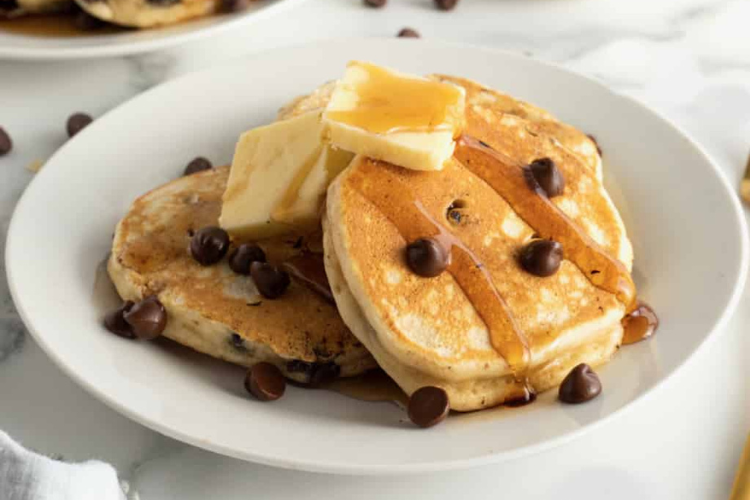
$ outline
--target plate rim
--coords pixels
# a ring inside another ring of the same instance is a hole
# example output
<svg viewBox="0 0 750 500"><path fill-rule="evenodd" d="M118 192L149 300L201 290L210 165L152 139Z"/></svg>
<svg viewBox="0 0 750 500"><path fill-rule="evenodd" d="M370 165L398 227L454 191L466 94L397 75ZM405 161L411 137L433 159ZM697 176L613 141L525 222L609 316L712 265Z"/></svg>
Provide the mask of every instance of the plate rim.
<svg viewBox="0 0 750 500"><path fill-rule="evenodd" d="M287 10L308 0L275 0L273 3L254 12L236 15L233 19L229 19L224 22L175 34L147 40L98 46L52 48L36 47L4 47L0 44L0 61L50 61L83 60L111 57L132 56L173 48L196 40L209 35L219 35L241 27L246 27L274 15L282 13ZM50 37L49 41L60 37Z"/></svg>
<svg viewBox="0 0 750 500"><path fill-rule="evenodd" d="M18 300L20 293L12 263L15 253L13 249L20 246L12 243L19 238L18 215L24 210L39 177L46 175L44 168L31 180L15 206L7 232L5 260L8 284L14 304L24 324L36 342L62 372L95 398L126 417L154 431L179 441L230 457L285 469L345 475L408 475L421 473L463 469L523 458L557 447L611 423L655 396L682 371L686 364L695 358L697 354L722 336L738 305L744 291L750 266L750 241L748 227L740 201L726 174L701 144L671 120L634 97L610 88L599 80L566 68L560 64L533 59L534 63L584 80L598 87L614 97L628 101L629 105L636 106L686 140L688 145L709 165L723 187L732 207L739 230L740 253L739 272L735 278L731 293L721 313L695 349L675 366L673 370L628 403L609 414L579 428L541 442L506 451L489 453L473 457L435 462L419 462L393 465L387 464L360 465L343 462L327 462L323 464L249 452L242 452L186 434L142 417L107 394L99 391L60 359L33 326L33 322ZM123 102L103 115L100 120L154 91L209 72L215 73L240 61L250 65L253 59L267 56L268 53L277 53L344 43L383 43L398 44L415 42L408 40L356 37L352 38L334 38L265 50L233 59L218 66L188 73L155 86ZM528 60L532 58L514 51L461 43L419 40L431 49L450 48L465 49L508 58ZM64 154L64 145L47 162L52 163L58 155Z"/></svg>

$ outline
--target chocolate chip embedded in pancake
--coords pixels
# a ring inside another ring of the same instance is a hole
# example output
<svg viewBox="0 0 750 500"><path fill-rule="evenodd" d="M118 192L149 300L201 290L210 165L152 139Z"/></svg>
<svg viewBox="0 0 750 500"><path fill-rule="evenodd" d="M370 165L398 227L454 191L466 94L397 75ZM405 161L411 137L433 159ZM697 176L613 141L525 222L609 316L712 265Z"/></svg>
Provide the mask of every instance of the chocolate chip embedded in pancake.
<svg viewBox="0 0 750 500"><path fill-rule="evenodd" d="M329 299L294 280L277 299L269 300L260 295L251 277L231 271L226 257L212 265L203 266L193 258L188 250L191 238L199 228L216 225L220 211L221 198L228 176L228 167L202 171L173 181L138 198L117 227L108 270L120 294L124 299L136 301L155 294L167 310L168 320L164 336L212 356L245 366L264 361L274 364L289 378L304 383L314 382L316 370L291 370L289 366L331 364L341 376L357 375L376 365L364 346L349 332ZM305 251L304 245L295 245L297 237L258 242L269 262L278 265Z"/></svg>

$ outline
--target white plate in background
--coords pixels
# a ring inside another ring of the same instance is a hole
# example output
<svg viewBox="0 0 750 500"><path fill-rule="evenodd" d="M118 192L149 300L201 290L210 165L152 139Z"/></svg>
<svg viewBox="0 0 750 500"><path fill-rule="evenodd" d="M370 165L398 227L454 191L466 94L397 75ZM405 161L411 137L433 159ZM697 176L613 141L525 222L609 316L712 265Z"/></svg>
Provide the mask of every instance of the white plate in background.
<svg viewBox="0 0 750 500"><path fill-rule="evenodd" d="M748 263L747 232L737 198L717 168L695 143L663 118L631 99L612 92L597 82L528 58L499 51L415 40L339 40L267 52L232 64L179 78L149 90L94 122L51 158L20 200L9 231L6 258L10 286L17 307L33 336L56 364L91 393L124 414L166 435L230 456L294 469L361 474L406 473L471 466L522 456L561 443L600 425L672 376L727 321L740 296ZM457 416L426 432L410 426L403 411L390 404L355 401L333 393L290 387L282 400L266 405L248 398L242 386L243 370L179 348L125 340L107 333L100 325L104 311L94 295L96 268L109 249L114 226L136 196L179 175L186 162L197 154L207 156L217 164L229 162L239 133L273 119L278 106L328 80L338 77L349 59L364 59L414 73L439 72L469 77L539 105L598 138L605 155L605 179L627 225L635 250L635 278L641 296L655 307L662 323L654 339L621 349L611 364L598 369L604 386L603 395L586 405L559 405L552 390L531 405L516 409L498 409Z"/></svg>
<svg viewBox="0 0 750 500"><path fill-rule="evenodd" d="M253 24L305 0L257 0L249 3L248 7L241 13L217 15L156 29L131 30L115 33L92 33L72 37L36 36L10 32L2 29L0 24L0 59L35 60L48 60L77 59L129 55L165 49L202 38L217 35L231 29L251 28Z"/></svg>

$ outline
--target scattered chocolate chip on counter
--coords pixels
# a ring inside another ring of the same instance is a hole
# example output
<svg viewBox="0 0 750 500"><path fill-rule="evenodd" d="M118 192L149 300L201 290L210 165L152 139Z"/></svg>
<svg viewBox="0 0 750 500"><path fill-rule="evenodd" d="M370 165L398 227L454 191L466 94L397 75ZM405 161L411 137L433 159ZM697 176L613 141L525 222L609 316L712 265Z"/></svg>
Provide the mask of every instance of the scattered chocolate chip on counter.
<svg viewBox="0 0 750 500"><path fill-rule="evenodd" d="M586 402L598 396L601 392L602 386L597 374L592 369L589 365L583 363L576 366L565 378L559 388L559 399L563 402L570 404L578 404Z"/></svg>
<svg viewBox="0 0 750 500"><path fill-rule="evenodd" d="M209 226L200 229L194 233L190 242L189 249L192 256L197 262L204 266L212 265L220 261L226 255L229 245L229 237L226 231L216 226Z"/></svg>
<svg viewBox="0 0 750 500"><path fill-rule="evenodd" d="M202 171L209 170L213 167L211 162L207 159L203 157L196 157L187 164L184 171L185 176L193 174Z"/></svg>
<svg viewBox="0 0 750 500"><path fill-rule="evenodd" d="M104 326L111 332L119 336L130 339L136 338L131 326L124 318L124 314L129 311L135 304L131 301L125 301L121 307L107 314L104 319Z"/></svg>
<svg viewBox="0 0 750 500"><path fill-rule="evenodd" d="M245 387L247 391L260 401L272 401L277 400L284 395L286 387L286 381L279 368L272 364L267 362L262 362L254 365L248 372L245 379Z"/></svg>
<svg viewBox="0 0 750 500"><path fill-rule="evenodd" d="M421 38L421 35L415 30L411 28L403 28L403 29L399 31L397 37L404 38Z"/></svg>
<svg viewBox="0 0 750 500"><path fill-rule="evenodd" d="M442 388L431 386L427 386L419 389L413 393L409 399L408 408L408 415L411 421L418 426L424 428L429 428L441 422L447 417L450 407L447 393Z"/></svg>
<svg viewBox="0 0 750 500"><path fill-rule="evenodd" d="M250 267L253 262L266 262L266 257L265 253L261 247L255 244L249 244L242 244L230 253L228 260L229 266L235 273L243 275L250 275Z"/></svg>
<svg viewBox="0 0 750 500"><path fill-rule="evenodd" d="M3 156L7 154L12 150L13 144L11 137L3 127L0 127L0 156Z"/></svg>
<svg viewBox="0 0 750 500"><path fill-rule="evenodd" d="M381 8L385 6L387 2L387 0L364 0L365 5L375 8Z"/></svg>
<svg viewBox="0 0 750 500"><path fill-rule="evenodd" d="M542 158L534 160L528 167L527 175L532 177L535 182L549 198L563 194L565 186L565 181L562 173L552 159L548 158Z"/></svg>
<svg viewBox="0 0 750 500"><path fill-rule="evenodd" d="M434 2L437 8L444 11L448 11L453 10L456 6L458 2L458 0L434 0Z"/></svg>
<svg viewBox="0 0 750 500"><path fill-rule="evenodd" d="M67 134L71 138L73 137L91 123L94 119L89 115L84 113L75 113L68 118L66 125Z"/></svg>
<svg viewBox="0 0 750 500"><path fill-rule="evenodd" d="M446 269L449 262L449 253L438 241L433 238L421 238L407 245L406 252L406 258L407 264L412 271L416 274L423 277L435 277L439 275Z"/></svg>
<svg viewBox="0 0 750 500"><path fill-rule="evenodd" d="M554 275L559 269L563 258L563 249L560 243L550 240L545 240L541 239L531 241L522 249L519 259L521 266L530 274L540 277L546 277Z"/></svg>
<svg viewBox="0 0 750 500"><path fill-rule="evenodd" d="M136 337L146 340L152 340L159 336L165 330L167 323L167 313L165 308L156 296L151 296L135 304L123 313L124 320L132 327L132 330Z"/></svg>
<svg viewBox="0 0 750 500"><path fill-rule="evenodd" d="M255 261L251 263L250 270L251 277L262 296L269 299L275 299L280 297L287 289L291 281L288 273L268 263Z"/></svg>

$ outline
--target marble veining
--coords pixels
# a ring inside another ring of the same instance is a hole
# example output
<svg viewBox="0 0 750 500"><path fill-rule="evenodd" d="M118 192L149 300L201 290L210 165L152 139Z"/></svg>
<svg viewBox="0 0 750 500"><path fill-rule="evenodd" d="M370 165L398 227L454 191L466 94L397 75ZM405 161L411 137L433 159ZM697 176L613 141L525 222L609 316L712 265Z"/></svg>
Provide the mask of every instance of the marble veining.
<svg viewBox="0 0 750 500"><path fill-rule="evenodd" d="M19 317L12 317L10 318L0 318L0 363L22 350L26 337L26 331L24 326Z"/></svg>
<svg viewBox="0 0 750 500"><path fill-rule="evenodd" d="M129 500L277 498L413 498L420 493L435 498L496 498L501 484L505 496L600 498L641 498L647 493L652 498L725 498L750 416L748 409L750 350L742 317L714 349L686 368L681 385L651 404L653 411L629 412L630 417L561 449L497 467L408 479L342 478L284 471L246 464L185 445L126 420L83 393L55 369L28 337L9 296L4 258L5 239L12 209L32 175L23 168L33 160L47 158L62 143L61 127L68 114L83 108L98 114L158 83L193 70L204 69L263 49L336 36L391 36L404 26L414 27L427 38L466 42L514 50L585 73L660 110L701 140L732 180L739 179L750 145L750 38L745 27L750 16L750 1L738 0L463 0L455 12L447 14L430 9L431 0L390 0L388 7L379 11L362 8L360 0L312 0L276 18L161 53L102 61L35 63L0 62L0 125L8 129L17 144L13 154L0 159L0 427L44 453L80 459L97 458L112 462L117 467ZM50 409L80 416L80 435L65 426L68 436L57 436L55 424L39 417ZM644 461L642 447L628 436L639 435L661 450ZM684 470L691 470L691 482L684 482ZM750 310L750 296L745 295L744 310ZM540 478L539 470L554 471ZM588 457L582 463L569 457ZM97 437L87 440L87 429Z"/></svg>

